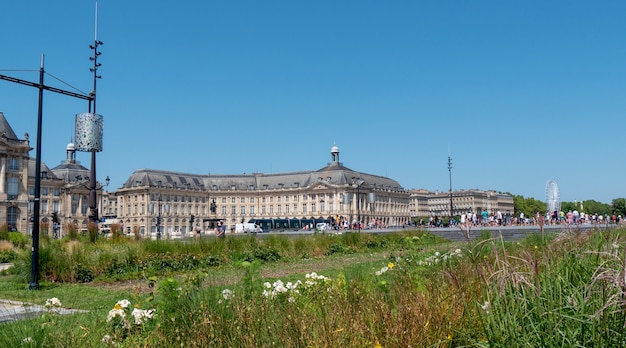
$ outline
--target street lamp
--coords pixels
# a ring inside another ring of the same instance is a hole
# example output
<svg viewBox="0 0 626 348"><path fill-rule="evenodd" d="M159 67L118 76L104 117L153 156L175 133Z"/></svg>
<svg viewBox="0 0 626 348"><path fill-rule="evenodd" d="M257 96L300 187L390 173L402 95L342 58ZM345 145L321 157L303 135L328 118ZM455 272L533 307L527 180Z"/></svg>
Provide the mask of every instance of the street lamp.
<svg viewBox="0 0 626 348"><path fill-rule="evenodd" d="M159 189L158 204L158 208L156 230L156 235L158 241L161 237L161 229L160 231L161 225L161 219L162 195L160 191L161 186L162 182L160 180L156 182Z"/></svg>
<svg viewBox="0 0 626 348"><path fill-rule="evenodd" d="M361 207L360 192L360 188L364 181L360 177L358 178L353 178L353 184L356 185L357 191L357 218L358 230L360 233L361 229Z"/></svg>
<svg viewBox="0 0 626 348"><path fill-rule="evenodd" d="M158 202L157 211L156 234L157 239L160 239L162 234L161 230L162 222L162 209L163 205L162 203L163 199L162 198L162 194L160 189L162 188L162 183L159 179L159 181L157 181L157 188L159 189L159 193L157 201ZM154 204L150 202L150 210L153 215L154 212ZM165 204L164 208L166 213L169 213L169 205Z"/></svg>
<svg viewBox="0 0 626 348"><path fill-rule="evenodd" d="M453 212L453 203L452 188L451 177L452 161L450 156L448 156L448 167L449 173L450 191L450 205L449 224L452 220Z"/></svg>

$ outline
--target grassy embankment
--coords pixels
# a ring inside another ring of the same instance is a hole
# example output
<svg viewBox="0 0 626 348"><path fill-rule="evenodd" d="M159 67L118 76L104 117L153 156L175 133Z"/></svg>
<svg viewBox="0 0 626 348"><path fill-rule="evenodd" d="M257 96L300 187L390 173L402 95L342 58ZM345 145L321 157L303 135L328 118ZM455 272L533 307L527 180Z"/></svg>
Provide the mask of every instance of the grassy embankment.
<svg viewBox="0 0 626 348"><path fill-rule="evenodd" d="M50 312L35 319L0 325L0 346L81 347L117 346L136 347L378 347L521 347L624 346L626 317L625 230L581 232L569 231L550 236L532 235L519 242L507 243L486 234L471 242L452 244L420 231L408 231L382 236L353 233L338 236L320 235L291 239L279 236L261 239L253 237L201 240L188 243L155 241L138 242L122 239L92 243L79 240L42 240L41 259L41 290L28 291L29 255L26 248L18 254L12 274L1 276L0 297L42 304L55 297L66 307L86 309L88 313L56 316L54 302L50 302Z"/></svg>

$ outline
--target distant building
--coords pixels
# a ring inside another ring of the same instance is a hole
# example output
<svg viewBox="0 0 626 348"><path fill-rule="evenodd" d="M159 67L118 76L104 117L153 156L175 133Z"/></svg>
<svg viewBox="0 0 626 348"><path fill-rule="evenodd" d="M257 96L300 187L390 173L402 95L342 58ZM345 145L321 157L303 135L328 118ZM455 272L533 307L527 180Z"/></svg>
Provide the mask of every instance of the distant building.
<svg viewBox="0 0 626 348"><path fill-rule="evenodd" d="M410 195L411 217L439 217L460 216L461 214L470 212L479 214L485 210L490 215L496 215L499 210L503 214L509 213L512 217L514 213L514 201L512 196L507 194L497 192L492 190L484 191L476 189L453 191L451 197L450 192L434 192L423 190L410 190ZM452 202L452 212L450 210Z"/></svg>
<svg viewBox="0 0 626 348"><path fill-rule="evenodd" d="M394 179L352 170L339 161L339 148L334 145L331 149L331 162L319 170L266 174L261 173L216 175L212 174L194 174L148 169L140 169L131 174L123 186L115 192L108 192L105 186L97 181L97 208L103 220L99 226L107 229L113 224L119 224L126 233L135 233L142 238L156 238L158 227L164 238L188 235L197 231L202 233L211 232L218 222L224 222L230 230L238 223L254 220L281 220L283 230L296 227L295 221L333 220L339 223L344 221L351 225L360 221L363 228L371 226L400 226L409 223L412 218L450 215L450 192L433 192L425 190L406 190ZM30 234L33 227L33 216L35 175L40 175L40 233L63 237L71 227L84 232L89 224L89 170L76 161L76 149L71 141L66 148L66 159L52 169L42 162L40 173L35 173L35 160L28 155L31 149L28 133L22 140L18 138L0 111L0 225ZM514 204L511 196L493 191L462 190L452 192L452 215L486 210L491 216L498 212L514 214ZM55 214L60 222L55 226L52 220Z"/></svg>
<svg viewBox="0 0 626 348"><path fill-rule="evenodd" d="M41 173L35 173L36 164L34 159L29 156L30 146L29 134L25 134L23 139L18 139L2 112L0 112L0 225L6 224L9 230L16 230L31 234L33 226L33 218L35 175L40 175L40 231L44 234L54 235L53 213L56 213L59 219L56 232L59 237L64 236L71 223L78 230L83 230L87 228L88 221L88 199L89 195L88 182L90 171L75 160L75 150L72 143L68 144L66 160L58 166L51 169L44 163L41 164ZM99 200L102 204L102 192L98 192Z"/></svg>
<svg viewBox="0 0 626 348"><path fill-rule="evenodd" d="M222 221L231 229L238 223L259 219L277 219L286 221L286 229L296 228L295 220L333 219L338 222L346 221L350 224L360 220L364 228L374 223L386 226L402 225L409 222L409 193L396 181L386 177L355 171L344 166L339 160L339 148L335 145L331 149L332 161L320 170L270 174L257 173L236 175L192 174L146 169L136 170L115 194L117 206L117 217L127 233L136 233L145 238L157 236L157 223L161 216L160 230L164 237L184 236L194 231L212 231L218 221ZM192 214L194 218L194 225L190 226Z"/></svg>

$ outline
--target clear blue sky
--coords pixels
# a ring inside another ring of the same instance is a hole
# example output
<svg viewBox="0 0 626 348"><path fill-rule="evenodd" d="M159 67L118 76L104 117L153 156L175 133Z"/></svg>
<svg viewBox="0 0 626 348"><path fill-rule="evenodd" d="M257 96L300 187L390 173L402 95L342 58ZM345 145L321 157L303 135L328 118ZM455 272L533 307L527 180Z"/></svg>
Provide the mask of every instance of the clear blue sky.
<svg viewBox="0 0 626 348"><path fill-rule="evenodd" d="M330 162L330 148L335 142L340 149L340 160L350 169L394 178L406 189L420 188L449 191L448 155L452 157L452 189L492 189L545 200L545 185L551 179L558 181L563 201L591 199L606 203L626 195L624 148L626 103L626 1L335 1L142 1L102 0L98 2L98 39L102 41L96 111L104 116L104 151L97 155L98 181L111 177L110 191L120 187L135 169L148 168L200 174L266 173L317 170ZM45 53L46 84L73 91L60 80L87 93L93 88L89 46L94 40L95 1L80 0L53 1L25 0L0 2L0 20L2 24L0 74L37 82L40 55ZM52 168L65 159L65 147L73 136L74 114L87 111L87 101L48 92L44 93L43 161ZM0 80L0 108L20 138L28 131L33 148L36 140L37 89ZM79 152L78 159L89 169L90 154ZM29 69L35 72L10 71L6 69Z"/></svg>

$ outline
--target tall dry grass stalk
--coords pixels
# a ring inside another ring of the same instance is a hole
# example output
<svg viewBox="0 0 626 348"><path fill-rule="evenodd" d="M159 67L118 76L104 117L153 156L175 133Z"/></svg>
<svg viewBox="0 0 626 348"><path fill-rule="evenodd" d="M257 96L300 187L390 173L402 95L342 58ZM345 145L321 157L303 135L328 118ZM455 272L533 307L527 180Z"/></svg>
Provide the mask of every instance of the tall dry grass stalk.
<svg viewBox="0 0 626 348"><path fill-rule="evenodd" d="M11 250L13 249L13 245L11 242L4 240L0 240L0 251L6 251Z"/></svg>

